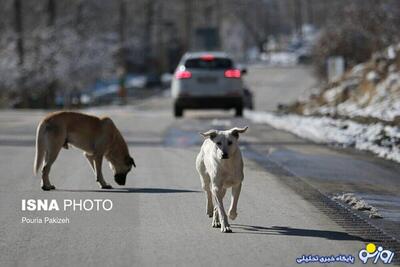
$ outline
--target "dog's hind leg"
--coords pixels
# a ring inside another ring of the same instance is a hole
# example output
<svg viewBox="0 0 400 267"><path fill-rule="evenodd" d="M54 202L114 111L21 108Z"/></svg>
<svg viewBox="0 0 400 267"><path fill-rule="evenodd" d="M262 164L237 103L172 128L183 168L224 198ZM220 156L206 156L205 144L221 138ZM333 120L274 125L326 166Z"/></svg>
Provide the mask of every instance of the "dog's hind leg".
<svg viewBox="0 0 400 267"><path fill-rule="evenodd" d="M223 203L223 199L225 195L226 191L226 189L221 186L219 187L218 187L214 185L212 187L212 192L214 196L216 203L216 207L218 212L216 215L214 211L214 215L215 219L213 217L213 222L217 222L218 218L221 225L221 232L227 233L232 231L229 224L227 215L226 214Z"/></svg>
<svg viewBox="0 0 400 267"><path fill-rule="evenodd" d="M229 211L229 218L233 220L236 219L237 215L237 206L239 198L239 197L241 190L242 183L239 184L239 185L232 187L232 192L231 203Z"/></svg>
<svg viewBox="0 0 400 267"><path fill-rule="evenodd" d="M50 138L49 137L48 141L45 159L44 164L42 171L42 189L46 191L55 189L55 186L50 183L49 176L50 170L52 165L56 159L62 146L62 143L58 143Z"/></svg>
<svg viewBox="0 0 400 267"><path fill-rule="evenodd" d="M207 214L209 218L213 217L213 209L212 194L210 189L209 186L207 192L206 190L207 200L207 204L206 202L207 208Z"/></svg>

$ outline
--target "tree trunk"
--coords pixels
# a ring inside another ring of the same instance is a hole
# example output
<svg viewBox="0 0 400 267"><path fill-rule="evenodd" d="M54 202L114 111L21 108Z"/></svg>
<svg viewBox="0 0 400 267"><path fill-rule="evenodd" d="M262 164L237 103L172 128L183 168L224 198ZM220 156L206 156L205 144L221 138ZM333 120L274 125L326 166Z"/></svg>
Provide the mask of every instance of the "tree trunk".
<svg viewBox="0 0 400 267"><path fill-rule="evenodd" d="M193 4L192 0L183 0L184 4L184 26L185 24L184 32L185 30L184 39L184 46L183 44L184 52L190 51L189 50L191 49L192 29L193 16L192 12L193 8Z"/></svg>
<svg viewBox="0 0 400 267"><path fill-rule="evenodd" d="M55 22L56 14L56 6L54 0L48 0L47 7L47 15L48 13L47 20L47 26L52 27L50 26L54 26Z"/></svg>
<svg viewBox="0 0 400 267"><path fill-rule="evenodd" d="M294 14L295 22L296 34L298 34L301 39L302 37L302 26L303 22L302 13L302 0L294 0Z"/></svg>
<svg viewBox="0 0 400 267"><path fill-rule="evenodd" d="M154 64L153 63L154 58L152 42L153 40L153 34L154 14L154 0L147 0L145 12L146 12L145 29L145 35L144 39L146 59L146 63L148 68L152 68Z"/></svg>
<svg viewBox="0 0 400 267"><path fill-rule="evenodd" d="M126 5L125 0L120 0L119 5L119 22L118 29L120 46L121 48L124 46L125 38L125 27L126 9Z"/></svg>
<svg viewBox="0 0 400 267"><path fill-rule="evenodd" d="M22 67L24 63L24 45L23 32L22 11L22 5L21 0L14 0L15 18L15 30L17 37L17 44L16 46L18 58L18 65Z"/></svg>

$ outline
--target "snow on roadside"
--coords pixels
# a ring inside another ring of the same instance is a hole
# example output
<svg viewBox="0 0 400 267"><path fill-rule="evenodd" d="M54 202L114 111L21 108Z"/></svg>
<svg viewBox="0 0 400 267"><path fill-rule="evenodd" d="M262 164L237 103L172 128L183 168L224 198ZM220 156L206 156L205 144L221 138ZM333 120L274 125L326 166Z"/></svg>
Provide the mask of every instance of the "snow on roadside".
<svg viewBox="0 0 400 267"><path fill-rule="evenodd" d="M369 216L371 218L383 218L383 216L379 213L377 208L372 206L369 204L364 200L360 198L358 198L352 193L344 193L342 194L336 195L332 197L333 200L340 201L349 205L352 209L361 211L366 212Z"/></svg>
<svg viewBox="0 0 400 267"><path fill-rule="evenodd" d="M246 111L244 115L253 122L258 123L266 123L277 129L288 131L298 136L312 141L317 143L341 145L347 147L354 147L358 149L372 152L380 157L398 162L400 162L400 127L386 126L380 123L366 125L357 123L349 120L340 120L327 117L307 117L296 115L278 115L268 112Z"/></svg>
<svg viewBox="0 0 400 267"><path fill-rule="evenodd" d="M363 117L373 117L388 121L392 121L398 116L400 116L400 72L389 73L388 76L377 84L373 91L366 91L362 94L360 93L357 98L350 98L343 102L338 104L336 103L338 95L342 94L345 89L360 82L361 81L354 80L352 85L349 81L343 83L339 86L331 88L323 93L324 98L327 104L321 106L304 108L304 114L322 114L324 115L335 114L352 117L360 116ZM377 74L372 71L366 74L368 80L373 79ZM368 76L372 76L369 79Z"/></svg>

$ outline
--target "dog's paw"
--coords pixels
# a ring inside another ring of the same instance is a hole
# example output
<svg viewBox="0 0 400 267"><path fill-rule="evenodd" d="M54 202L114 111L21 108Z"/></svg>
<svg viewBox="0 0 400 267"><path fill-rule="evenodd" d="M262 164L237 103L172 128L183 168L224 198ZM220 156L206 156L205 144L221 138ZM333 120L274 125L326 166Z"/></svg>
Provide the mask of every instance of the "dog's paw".
<svg viewBox="0 0 400 267"><path fill-rule="evenodd" d="M232 233L232 231L230 227L231 226L222 226L221 228L221 232L224 233Z"/></svg>
<svg viewBox="0 0 400 267"><path fill-rule="evenodd" d="M212 219L212 227L215 228L220 228L221 226L220 220L219 219L217 211L216 213L215 211Z"/></svg>
<svg viewBox="0 0 400 267"><path fill-rule="evenodd" d="M43 185L41 188L42 190L47 191L54 190L55 188L55 186L53 185L45 185L47 186Z"/></svg>
<svg viewBox="0 0 400 267"><path fill-rule="evenodd" d="M215 228L220 228L221 226L220 222L218 221L213 221L212 223L212 227Z"/></svg>
<svg viewBox="0 0 400 267"><path fill-rule="evenodd" d="M238 214L236 214L238 213L230 210L229 213L229 217L231 220L235 220Z"/></svg>
<svg viewBox="0 0 400 267"><path fill-rule="evenodd" d="M103 185L100 187L103 189L113 189L113 187L111 185L107 184Z"/></svg>

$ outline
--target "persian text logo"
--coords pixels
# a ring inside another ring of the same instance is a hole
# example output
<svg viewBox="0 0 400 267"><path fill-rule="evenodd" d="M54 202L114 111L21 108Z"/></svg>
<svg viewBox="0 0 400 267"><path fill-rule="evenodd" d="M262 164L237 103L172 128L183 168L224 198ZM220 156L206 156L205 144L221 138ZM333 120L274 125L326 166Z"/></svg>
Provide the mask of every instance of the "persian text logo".
<svg viewBox="0 0 400 267"><path fill-rule="evenodd" d="M328 256L312 255L302 255L302 257L296 259L296 263L298 264L317 263L333 263L337 262L350 264L354 264L354 260L355 260L354 256L350 255L335 255L337 256L332 255Z"/></svg>
<svg viewBox="0 0 400 267"><path fill-rule="evenodd" d="M373 257L373 263L375 264L380 260L385 264L390 264L394 256L394 252L388 251L390 250L385 250L380 246L376 247L376 245L372 243L368 243L365 249L360 250L359 254L359 258L365 265L371 257L372 259Z"/></svg>

